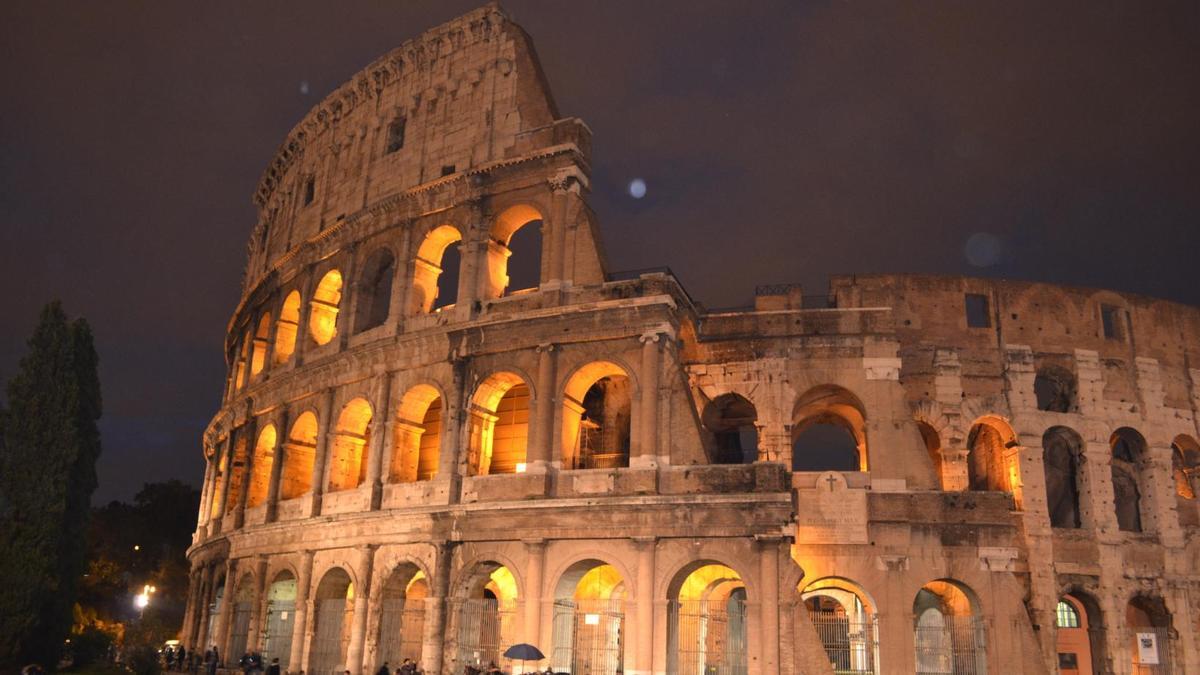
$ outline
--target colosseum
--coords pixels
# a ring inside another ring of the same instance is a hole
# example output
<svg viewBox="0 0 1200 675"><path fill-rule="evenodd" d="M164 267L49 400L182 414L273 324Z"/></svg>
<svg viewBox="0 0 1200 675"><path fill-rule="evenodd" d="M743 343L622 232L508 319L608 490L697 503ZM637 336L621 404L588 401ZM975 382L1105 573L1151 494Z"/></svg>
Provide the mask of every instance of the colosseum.
<svg viewBox="0 0 1200 675"><path fill-rule="evenodd" d="M258 210L239 304L227 326L227 389L202 441L207 464L181 639L190 648L218 647L229 668L245 651L260 652L290 673L368 673L412 659L428 674L542 670L597 675L1200 673L1200 471L1199 309L1117 292L988 279L902 275L842 275L816 294L792 285L758 287L753 306L715 311L695 302L668 269L615 272L606 265L598 223L588 206L591 134L583 120L559 117L529 36L497 5L488 5L411 39L351 77L291 129L252 196ZM503 655L518 642L539 647L546 660L521 662ZM517 262L536 272L519 280Z"/></svg>

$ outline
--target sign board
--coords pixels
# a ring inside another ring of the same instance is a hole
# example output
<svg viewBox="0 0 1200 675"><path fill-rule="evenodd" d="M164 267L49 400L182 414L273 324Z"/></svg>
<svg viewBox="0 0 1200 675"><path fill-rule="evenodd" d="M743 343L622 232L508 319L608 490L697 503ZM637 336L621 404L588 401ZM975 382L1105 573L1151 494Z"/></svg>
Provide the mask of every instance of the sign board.
<svg viewBox="0 0 1200 675"><path fill-rule="evenodd" d="M859 544L868 542L868 526L867 497L865 489L849 489L845 477L839 472L829 471L818 475L814 488L796 490L797 510L796 541L800 543L819 544Z"/></svg>
<svg viewBox="0 0 1200 675"><path fill-rule="evenodd" d="M1138 662L1141 665L1159 665L1159 658L1156 633L1150 632L1140 632L1135 635L1137 640Z"/></svg>

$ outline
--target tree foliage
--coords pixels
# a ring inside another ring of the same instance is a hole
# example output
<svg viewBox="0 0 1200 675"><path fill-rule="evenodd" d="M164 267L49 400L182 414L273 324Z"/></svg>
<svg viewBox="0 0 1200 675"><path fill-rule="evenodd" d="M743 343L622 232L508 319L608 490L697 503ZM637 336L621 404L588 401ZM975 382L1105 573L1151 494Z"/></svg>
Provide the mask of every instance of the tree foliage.
<svg viewBox="0 0 1200 675"><path fill-rule="evenodd" d="M83 319L69 320L58 301L43 308L40 320L28 344L28 351L7 388L8 409L0 411L0 545L4 548L0 563L0 666L30 661L55 666L71 626L78 581L85 569L86 533L91 496L97 485L95 464L101 450L97 423L102 411L97 356L89 326Z"/></svg>

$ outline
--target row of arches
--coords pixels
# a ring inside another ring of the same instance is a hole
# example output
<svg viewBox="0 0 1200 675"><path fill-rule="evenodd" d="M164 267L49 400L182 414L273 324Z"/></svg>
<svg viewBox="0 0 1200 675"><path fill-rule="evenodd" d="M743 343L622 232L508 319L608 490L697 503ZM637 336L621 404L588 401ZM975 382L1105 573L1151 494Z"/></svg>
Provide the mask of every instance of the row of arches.
<svg viewBox="0 0 1200 675"><path fill-rule="evenodd" d="M285 293L273 319L272 311L264 308L244 330L231 358L230 395L248 385L272 364L286 364L295 352L300 339L306 336L314 347L329 344L338 333L347 291L352 291L354 306L352 324L346 328L354 335L386 325L393 311L393 294L400 282L397 252L383 244L364 257L360 269L348 289L341 267L326 269L313 288L306 308L303 289L296 287ZM496 217L482 245L484 252L475 264L482 279L464 277L464 232L454 224L437 224L426 231L414 248L407 292L400 310L407 316L433 313L456 305L460 294L474 298L477 284L480 299L498 298L538 287L541 277L543 215L536 207L522 203L505 209ZM513 264L514 251L521 253Z"/></svg>

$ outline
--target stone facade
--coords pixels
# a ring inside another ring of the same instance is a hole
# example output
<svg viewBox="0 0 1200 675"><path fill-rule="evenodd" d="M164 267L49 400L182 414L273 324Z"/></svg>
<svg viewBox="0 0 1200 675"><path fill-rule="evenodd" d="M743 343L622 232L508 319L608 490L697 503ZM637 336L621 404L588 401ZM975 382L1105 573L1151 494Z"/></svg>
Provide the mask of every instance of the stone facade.
<svg viewBox="0 0 1200 675"><path fill-rule="evenodd" d="M754 307L711 312L694 303L670 272L612 273L605 263L588 196L590 132L582 120L559 118L528 36L493 4L429 31L371 64L319 104L289 135L259 184L243 294L227 330L229 377L222 405L203 438L207 466L182 640L190 649L218 645L230 666L243 651L262 651L291 671L368 673L411 657L429 673L460 673L498 659L510 644L532 642L561 673L968 673L1200 673L1200 514L1195 497L1200 390L1200 310L1111 292L979 279L890 275L834 278L829 297L808 298L796 287L760 287ZM535 288L512 290L508 264L524 255L541 260ZM524 227L540 233L541 245L524 251L513 242Z"/></svg>

